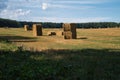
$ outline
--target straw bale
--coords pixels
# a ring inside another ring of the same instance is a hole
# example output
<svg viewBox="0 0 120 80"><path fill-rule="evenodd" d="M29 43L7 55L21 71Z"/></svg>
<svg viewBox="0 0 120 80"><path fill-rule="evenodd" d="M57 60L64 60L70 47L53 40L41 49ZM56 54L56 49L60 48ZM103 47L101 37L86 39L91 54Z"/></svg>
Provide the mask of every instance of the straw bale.
<svg viewBox="0 0 120 80"><path fill-rule="evenodd" d="M73 33L69 31L65 32L64 33L64 39L76 39L76 34Z"/></svg>
<svg viewBox="0 0 120 80"><path fill-rule="evenodd" d="M72 23L70 24L71 28L71 32L76 33L76 24Z"/></svg>
<svg viewBox="0 0 120 80"><path fill-rule="evenodd" d="M56 32L49 32L47 33L49 37L50 36L56 35Z"/></svg>
<svg viewBox="0 0 120 80"><path fill-rule="evenodd" d="M66 31L70 31L71 29L71 27L69 23L64 23L63 26L63 30Z"/></svg>
<svg viewBox="0 0 120 80"><path fill-rule="evenodd" d="M72 39L76 39L77 38L77 34L76 33L72 33Z"/></svg>
<svg viewBox="0 0 120 80"><path fill-rule="evenodd" d="M72 32L68 31L66 32L64 32L64 39L72 39Z"/></svg>
<svg viewBox="0 0 120 80"><path fill-rule="evenodd" d="M63 37L64 33L64 32L61 33Z"/></svg>
<svg viewBox="0 0 120 80"><path fill-rule="evenodd" d="M42 25L40 24L33 24L33 35L36 36L42 36L43 32L42 34Z"/></svg>
<svg viewBox="0 0 120 80"><path fill-rule="evenodd" d="M71 24L65 23L63 25L63 29L64 33L63 31L64 39L76 39L77 34L76 33L76 24L72 23Z"/></svg>
<svg viewBox="0 0 120 80"><path fill-rule="evenodd" d="M51 35L56 35L56 32L51 32Z"/></svg>
<svg viewBox="0 0 120 80"><path fill-rule="evenodd" d="M27 31L29 30L29 25L24 25L24 30Z"/></svg>
<svg viewBox="0 0 120 80"><path fill-rule="evenodd" d="M64 23L63 26L63 31L67 31L76 32L76 24L72 23L71 24L67 23Z"/></svg>

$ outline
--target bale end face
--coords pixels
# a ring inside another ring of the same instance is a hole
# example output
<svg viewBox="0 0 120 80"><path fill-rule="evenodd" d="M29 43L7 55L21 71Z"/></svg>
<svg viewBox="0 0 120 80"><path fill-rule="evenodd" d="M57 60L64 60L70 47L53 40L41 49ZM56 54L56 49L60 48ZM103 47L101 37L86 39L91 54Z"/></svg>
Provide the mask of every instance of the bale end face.
<svg viewBox="0 0 120 80"><path fill-rule="evenodd" d="M43 32L42 34L42 25L40 24L33 24L33 35L36 36L42 36Z"/></svg>
<svg viewBox="0 0 120 80"><path fill-rule="evenodd" d="M61 26L63 27L63 31L74 31L72 32L76 31L76 24L72 23L71 24L67 23L65 23Z"/></svg>
<svg viewBox="0 0 120 80"><path fill-rule="evenodd" d="M65 32L64 33L64 39L76 39L76 34L69 31Z"/></svg>
<svg viewBox="0 0 120 80"><path fill-rule="evenodd" d="M29 25L24 25L24 30L27 31L29 30Z"/></svg>

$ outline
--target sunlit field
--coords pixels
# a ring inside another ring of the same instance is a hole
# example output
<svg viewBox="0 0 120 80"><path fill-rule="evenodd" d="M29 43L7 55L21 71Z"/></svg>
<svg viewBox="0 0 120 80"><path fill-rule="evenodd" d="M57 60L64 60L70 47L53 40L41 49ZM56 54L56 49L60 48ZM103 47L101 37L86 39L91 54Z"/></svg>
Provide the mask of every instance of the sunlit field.
<svg viewBox="0 0 120 80"><path fill-rule="evenodd" d="M1 38L4 38L10 41L14 44L18 46L23 45L25 49L33 48L37 50L46 49L86 49L90 48L95 49L120 49L120 32L119 34L120 29L118 28L99 29L77 29L77 39L71 40L65 40L63 36L62 37L60 32L63 30L61 29L43 29L43 36L35 37L33 36L32 31L24 31L24 29L20 28L7 28L9 29L0 28L0 34ZM47 33L49 32L55 32L58 34L55 36L48 36Z"/></svg>
<svg viewBox="0 0 120 80"><path fill-rule="evenodd" d="M96 29L77 29L77 39L69 40L65 40L63 36L61 36L60 31L61 33L62 29L43 29L43 36L35 37L33 36L32 31L26 31L25 32L23 28L10 28L4 29L6 28L0 28L0 80L119 80L120 78L120 28L116 28ZM53 32L53 31L57 33L57 35L55 36L48 36L47 33L51 31Z"/></svg>

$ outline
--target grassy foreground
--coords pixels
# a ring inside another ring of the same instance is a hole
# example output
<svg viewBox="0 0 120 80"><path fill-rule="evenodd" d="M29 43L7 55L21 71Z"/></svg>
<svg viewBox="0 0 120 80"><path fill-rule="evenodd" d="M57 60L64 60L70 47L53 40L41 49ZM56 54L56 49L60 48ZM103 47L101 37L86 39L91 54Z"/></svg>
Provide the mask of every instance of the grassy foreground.
<svg viewBox="0 0 120 80"><path fill-rule="evenodd" d="M83 49L81 50L46 50L38 52L24 51L14 51L16 52L8 51L1 51L0 54L0 79L3 80L119 80L120 78L120 50L102 49L104 50L87 49Z"/></svg>
<svg viewBox="0 0 120 80"><path fill-rule="evenodd" d="M120 29L93 29L77 30L78 32L78 39L76 40L64 40L62 36L45 36L47 35L47 31L50 31L50 29L45 29L44 32L44 36L40 37L33 37L31 31L27 32L26 32L22 29L5 29L1 28L0 31L0 80L119 80L120 78L120 32L119 34ZM54 30L59 32L59 30L57 29L52 29ZM25 46L20 46L20 45L24 45Z"/></svg>

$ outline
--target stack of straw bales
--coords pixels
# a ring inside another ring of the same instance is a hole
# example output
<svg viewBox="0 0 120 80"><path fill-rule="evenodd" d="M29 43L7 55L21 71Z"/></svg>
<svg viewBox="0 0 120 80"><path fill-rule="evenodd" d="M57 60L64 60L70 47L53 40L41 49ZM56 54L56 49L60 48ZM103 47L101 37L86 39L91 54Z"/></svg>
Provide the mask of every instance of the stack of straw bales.
<svg viewBox="0 0 120 80"><path fill-rule="evenodd" d="M29 30L29 25L24 25L24 30L27 31Z"/></svg>
<svg viewBox="0 0 120 80"><path fill-rule="evenodd" d="M42 34L42 25L40 24L33 24L33 36L42 36L43 32Z"/></svg>
<svg viewBox="0 0 120 80"><path fill-rule="evenodd" d="M64 34L64 39L76 39L76 35L77 37L76 32L76 24L70 23L72 24L66 23L64 23L63 26L63 31L64 29L63 36Z"/></svg>

